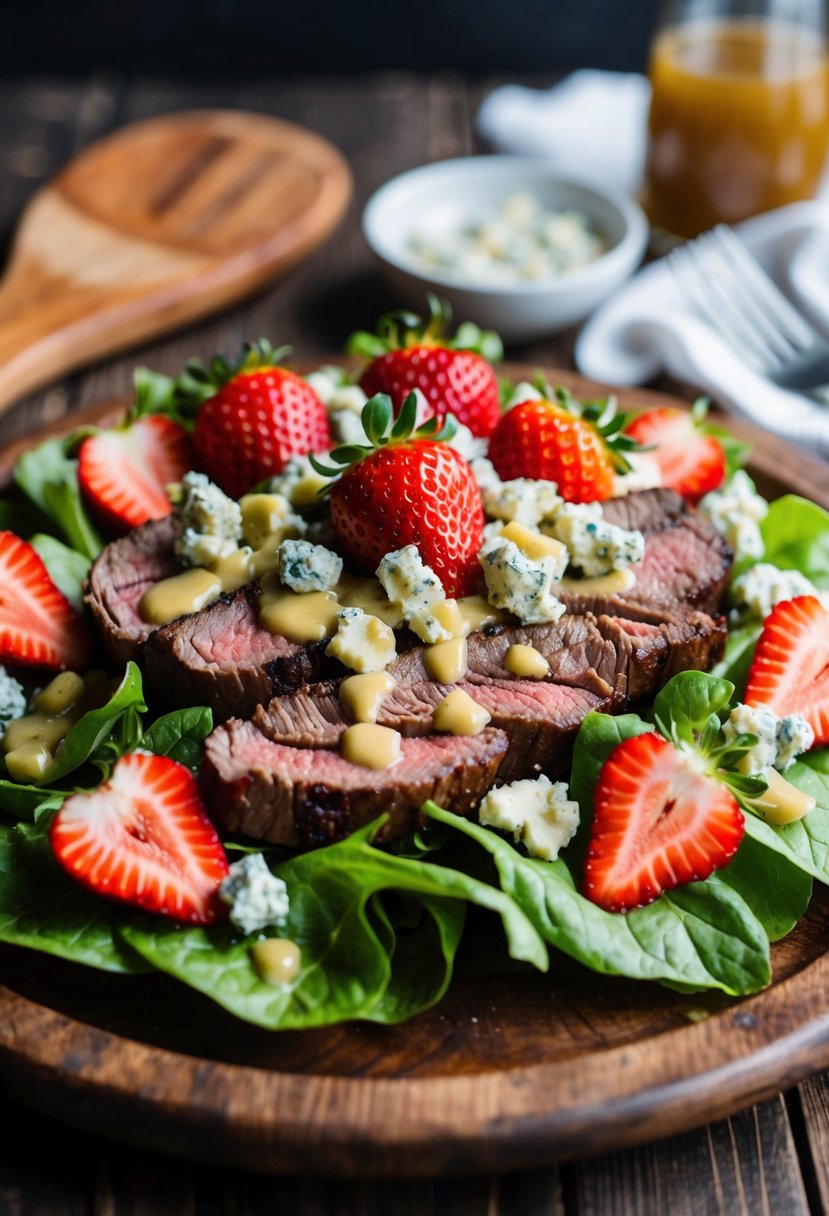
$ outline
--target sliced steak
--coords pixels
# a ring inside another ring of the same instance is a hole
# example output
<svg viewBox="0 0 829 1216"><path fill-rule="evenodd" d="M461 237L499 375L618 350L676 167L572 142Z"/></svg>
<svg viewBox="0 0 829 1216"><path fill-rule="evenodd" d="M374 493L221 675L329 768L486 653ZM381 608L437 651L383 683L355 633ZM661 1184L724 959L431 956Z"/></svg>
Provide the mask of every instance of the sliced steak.
<svg viewBox="0 0 829 1216"><path fill-rule="evenodd" d="M624 691L630 648L625 635L608 637L599 630L595 618L589 615L565 616L557 623L525 626L517 625L493 626L470 635L467 640L468 661L466 678L475 683L504 677L506 652L512 644L525 644L535 648L544 656L550 668L550 678L558 683L589 688L604 697L617 688ZM400 686L421 683L430 679L425 666L425 648L419 645L397 657L388 670Z"/></svg>
<svg viewBox="0 0 829 1216"><path fill-rule="evenodd" d="M598 681L594 669L582 666L582 683L575 680L575 670L567 670L573 681L564 684L555 674L543 681L527 681L508 674L502 663L507 647L518 639L543 650L543 629L555 630L555 626L507 629L488 637L480 635L467 676L460 686L491 714L491 725L505 731L511 744L498 776L507 781L542 771L555 777L565 770L575 734L588 711L618 712L635 702L649 699L677 671L695 667L703 670L721 656L725 635L724 623L697 612L668 615L650 614L650 619L633 620L603 617L593 624L593 634L601 640L604 654L612 650L616 656L613 685ZM343 726L350 718L339 700L336 682L331 681L276 698L257 709L254 720L260 731L274 742L309 747L335 747ZM451 688L428 679L420 656L406 655L391 667L398 686L383 702L377 720L409 737L430 735L434 729L434 710Z"/></svg>
<svg viewBox="0 0 829 1216"><path fill-rule="evenodd" d="M276 694L289 692L319 679L324 670L326 642L306 646L296 644L261 627L258 620L258 584L251 584L214 602L199 613L182 618L153 632L143 648L142 659L149 690L154 697L171 706L210 705L216 721L251 715L258 704L266 703Z"/></svg>
<svg viewBox="0 0 829 1216"><path fill-rule="evenodd" d="M226 830L289 846L314 847L340 839L384 813L390 816L377 838L382 841L397 838L416 828L423 802L430 798L462 815L470 814L495 779L508 745L504 733L488 728L473 738L439 737L404 739L401 759L388 770L370 770L347 762L334 750L291 747L268 740L252 722L233 721L214 731L207 741L201 779L212 815Z"/></svg>
<svg viewBox="0 0 829 1216"><path fill-rule="evenodd" d="M646 538L644 561L633 567L637 581L630 591L609 596L581 595L576 589L561 593L561 598L573 613L589 611L597 614L624 615L628 605L644 605L652 607L692 607L707 612L717 612L730 574L733 555L729 546L706 519L687 504L681 496L670 490L656 489L636 493L601 504L605 520L625 528L642 530Z"/></svg>
<svg viewBox="0 0 829 1216"><path fill-rule="evenodd" d="M660 671L677 671L688 654L690 666L708 667L721 634L708 617L678 619L687 608L715 609L728 573L731 552L711 527L671 491L654 489L604 504L605 516L613 522L645 531L646 552L635 587L623 595L585 596L573 591L564 594L570 613L556 625L492 628L469 638L470 682L503 677L503 657L509 645L518 640L534 646L547 658L554 682L587 689L600 696L644 698ZM258 625L255 583L200 611L154 631L139 618L136 607L145 590L156 580L176 572L172 519L152 523L107 547L93 567L87 599L112 658L120 664L140 651L150 693L161 703L176 706L208 704L218 721L250 715L258 704L343 669L324 657L325 644L303 647L271 634ZM401 685L428 680L420 646L398 657L393 672ZM647 648L641 634L634 647L631 628L598 627L591 614L654 625ZM688 632L692 623L702 630L698 644Z"/></svg>
<svg viewBox="0 0 829 1216"><path fill-rule="evenodd" d="M178 572L180 565L173 551L174 531L173 516L147 523L105 547L91 567L85 599L109 657L118 667L137 657L141 646L155 627L144 622L137 611L140 600L153 584Z"/></svg>

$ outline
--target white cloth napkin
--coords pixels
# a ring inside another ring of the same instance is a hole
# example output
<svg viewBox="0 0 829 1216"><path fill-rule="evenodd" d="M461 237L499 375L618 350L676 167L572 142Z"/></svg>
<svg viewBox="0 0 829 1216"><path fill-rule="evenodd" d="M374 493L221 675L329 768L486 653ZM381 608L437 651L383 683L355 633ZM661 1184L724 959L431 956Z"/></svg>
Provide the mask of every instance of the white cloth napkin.
<svg viewBox="0 0 829 1216"><path fill-rule="evenodd" d="M718 402L760 426L829 456L829 406L818 405L798 394L779 388L747 366L730 348L725 339L691 313L679 293L669 268L662 262L654 262L623 287L589 320L578 340L575 353L577 366L588 377L619 385L643 384L664 368L679 379L698 385ZM735 229L749 250L789 298L825 336L829 337L829 202L813 201L794 204L744 222Z"/></svg>
<svg viewBox="0 0 829 1216"><path fill-rule="evenodd" d="M716 332L693 315L680 298L669 269L658 262L644 269L595 313L582 332L576 348L576 362L583 374L615 385L643 384L663 369L711 394L717 401L755 423L829 456L829 408L777 387L745 365ZM576 72L548 91L509 85L495 90L482 104L477 121L478 132L500 151L543 156L563 175L629 194L637 193L643 177L650 85L644 76L588 70ZM829 200L796 204L745 222L736 228L746 245L795 305L829 338ZM821 196L829 199L826 178Z"/></svg>
<svg viewBox="0 0 829 1216"><path fill-rule="evenodd" d="M651 85L643 75L590 70L578 70L552 89L542 90L513 85L499 87L484 100L477 115L477 132L500 152L544 157L564 176L632 195L639 187L644 169L645 137Z"/></svg>

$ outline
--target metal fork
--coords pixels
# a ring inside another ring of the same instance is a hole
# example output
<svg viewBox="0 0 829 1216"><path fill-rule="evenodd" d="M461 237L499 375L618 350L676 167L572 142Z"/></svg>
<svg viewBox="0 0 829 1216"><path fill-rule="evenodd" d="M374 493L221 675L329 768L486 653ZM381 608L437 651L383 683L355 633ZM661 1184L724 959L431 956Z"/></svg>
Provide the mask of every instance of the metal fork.
<svg viewBox="0 0 829 1216"><path fill-rule="evenodd" d="M696 239L674 249L666 259L683 299L698 316L718 332L748 364L779 386L799 392L825 404L829 398L829 344L791 304L752 256L730 227L720 225Z"/></svg>

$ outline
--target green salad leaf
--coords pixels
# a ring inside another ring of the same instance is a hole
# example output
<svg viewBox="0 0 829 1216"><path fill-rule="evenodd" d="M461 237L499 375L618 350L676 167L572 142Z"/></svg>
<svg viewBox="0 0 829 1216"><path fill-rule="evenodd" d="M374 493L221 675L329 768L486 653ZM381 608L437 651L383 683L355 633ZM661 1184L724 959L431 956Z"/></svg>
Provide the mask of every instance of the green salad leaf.
<svg viewBox="0 0 829 1216"><path fill-rule="evenodd" d="M90 893L63 872L54 857L48 840L45 822L35 824L0 825L0 940L108 971L119 972L147 971L147 964L124 945L115 929L128 913L121 908Z"/></svg>
<svg viewBox="0 0 829 1216"><path fill-rule="evenodd" d="M143 730L142 716L146 711L140 669L130 661L118 686L105 704L83 714L66 735L55 766L42 784L22 784L0 777L0 810L18 819L35 820L45 811L55 808L68 795L78 789L89 789L108 776L112 765L122 754L137 748L168 756L195 770L200 763L203 742L212 728L212 712L206 707L197 706L172 712L157 719L147 730Z"/></svg>
<svg viewBox="0 0 829 1216"><path fill-rule="evenodd" d="M811 875L782 853L767 848L764 844L747 832L736 855L727 868L715 873L706 881L710 884L723 883L733 888L744 900L762 925L770 940L775 941L787 935L805 913L811 899L813 882Z"/></svg>
<svg viewBox="0 0 829 1216"><path fill-rule="evenodd" d="M54 537L43 533L37 533L31 537L30 542L43 561L49 575L58 588L66 597L78 613L83 612L83 584L89 573L91 563L90 558L69 547Z"/></svg>
<svg viewBox="0 0 829 1216"><path fill-rule="evenodd" d="M653 709L655 723L662 736L678 745L685 743L694 747L706 745L719 730L719 713L729 707L735 687L728 681L698 671L685 671L674 676L655 697Z"/></svg>
<svg viewBox="0 0 829 1216"><path fill-rule="evenodd" d="M291 907L284 934L301 947L302 963L299 976L291 986L275 987L260 980L251 960L249 938L241 938L228 925L191 929L132 923L121 928L125 940L149 963L200 991L242 1019L270 1028L306 1028L356 1018L386 1022L403 1020L440 999L448 984L461 934L466 900L499 914L511 956L546 970L549 961L544 943L527 916L506 893L447 867L382 852L371 844L382 819L334 845L294 857L274 868L287 885ZM390 901L378 902L381 892L407 895L405 916L396 918ZM419 907L416 923L412 929L412 900Z"/></svg>
<svg viewBox="0 0 829 1216"><path fill-rule="evenodd" d="M49 783L57 782L87 763L95 765L106 776L112 763L123 753L133 749L141 738L141 715L146 712L140 671L134 662L129 662L119 685L105 705L87 712L71 728L65 738L55 766L49 773Z"/></svg>
<svg viewBox="0 0 829 1216"><path fill-rule="evenodd" d="M14 470L14 478L17 485L50 521L53 526L72 548L89 559L95 558L103 547L103 539L91 519L82 499L78 481L77 461L68 454L75 439L71 436L50 439L24 453L18 460Z"/></svg>
<svg viewBox="0 0 829 1216"><path fill-rule="evenodd" d="M495 832L446 811L429 802L424 809L430 818L459 830L490 853L498 872L501 888L523 909L545 941L598 972L677 983L694 988L715 988L736 996L762 990L770 981L769 941L762 925L743 898L725 883L696 882L677 888L648 905L625 914L608 913L578 893L572 874L563 860L548 862L526 857Z"/></svg>
<svg viewBox="0 0 829 1216"><path fill-rule="evenodd" d="M762 560L785 570L797 569L820 588L829 588L829 513L814 503L795 495L787 495L770 503L768 512L760 526L765 546L765 554Z"/></svg>
<svg viewBox="0 0 829 1216"><path fill-rule="evenodd" d="M750 812L746 814L746 832L768 850L778 853L803 871L824 884L829 884L829 748L822 748L801 756L785 774L786 780L799 789L815 798L816 807L800 820L781 826L773 826Z"/></svg>
<svg viewBox="0 0 829 1216"><path fill-rule="evenodd" d="M138 744L141 749L169 757L196 771L202 758L203 743L213 727L213 712L207 707L196 706L173 711L157 719L141 737Z"/></svg>

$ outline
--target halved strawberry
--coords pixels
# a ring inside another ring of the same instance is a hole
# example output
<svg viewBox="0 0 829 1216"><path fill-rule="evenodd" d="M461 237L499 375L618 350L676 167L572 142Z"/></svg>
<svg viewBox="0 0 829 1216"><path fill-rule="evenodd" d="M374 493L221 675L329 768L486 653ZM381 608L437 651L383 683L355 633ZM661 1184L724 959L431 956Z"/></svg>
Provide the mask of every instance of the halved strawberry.
<svg viewBox="0 0 829 1216"><path fill-rule="evenodd" d="M744 817L728 788L699 770L693 759L653 732L623 741L612 752L601 771L595 794L593 824L583 883L583 895L610 912L622 912L651 902L665 891L691 881L704 879L732 859L744 834Z"/></svg>
<svg viewBox="0 0 829 1216"><path fill-rule="evenodd" d="M662 485L675 490L694 502L719 486L725 478L727 469L725 451L715 436L705 432L700 418L694 416L692 412L670 407L660 407L637 415L626 427L626 433L643 445L655 449L647 454L660 468Z"/></svg>
<svg viewBox="0 0 829 1216"><path fill-rule="evenodd" d="M219 836L205 812L194 774L189 769L167 757L137 752L119 758L108 781L90 793L73 795L64 802L50 826L50 840L57 860L68 873L97 894L142 907L148 911L195 924L211 924L225 913L216 893L229 868Z"/></svg>
<svg viewBox="0 0 829 1216"><path fill-rule="evenodd" d="M10 532L4 531L0 533L0 661L57 669L84 668L90 662L92 643L87 630L67 599L52 581L41 558L31 545Z"/></svg>
<svg viewBox="0 0 829 1216"><path fill-rule="evenodd" d="M815 733L815 745L829 743L829 612L815 596L801 596L777 604L765 621L749 672L744 703L751 706L767 705L779 718L798 712L805 717Z"/></svg>
<svg viewBox="0 0 829 1216"><path fill-rule="evenodd" d="M105 524L118 531L138 526L150 520L165 517L172 509L164 487L180 480L194 465L193 449L188 433L180 424L163 415L145 415L124 428L101 431L85 439L80 446L78 474L80 486L89 504Z"/></svg>

